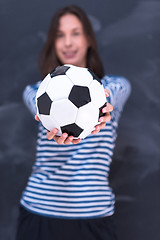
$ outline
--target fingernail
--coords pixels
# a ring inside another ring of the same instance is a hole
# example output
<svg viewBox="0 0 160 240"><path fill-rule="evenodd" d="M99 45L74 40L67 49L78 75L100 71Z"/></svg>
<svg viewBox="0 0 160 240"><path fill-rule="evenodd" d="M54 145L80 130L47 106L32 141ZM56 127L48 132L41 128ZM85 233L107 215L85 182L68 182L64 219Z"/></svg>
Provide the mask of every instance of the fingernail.
<svg viewBox="0 0 160 240"><path fill-rule="evenodd" d="M57 132L56 128L55 130L54 128L52 131L53 134L56 134Z"/></svg>
<svg viewBox="0 0 160 240"><path fill-rule="evenodd" d="M97 125L95 131L99 130L101 128L98 126Z"/></svg>
<svg viewBox="0 0 160 240"><path fill-rule="evenodd" d="M69 135L67 133L63 133L63 135L65 138Z"/></svg>

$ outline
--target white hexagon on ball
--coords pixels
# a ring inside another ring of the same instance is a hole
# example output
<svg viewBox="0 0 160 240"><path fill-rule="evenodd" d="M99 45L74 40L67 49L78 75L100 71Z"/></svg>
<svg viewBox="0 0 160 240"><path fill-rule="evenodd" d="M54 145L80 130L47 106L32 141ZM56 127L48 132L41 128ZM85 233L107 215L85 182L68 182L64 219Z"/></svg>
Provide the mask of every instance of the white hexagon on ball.
<svg viewBox="0 0 160 240"><path fill-rule="evenodd" d="M103 106L106 102L106 98L105 96L104 89L103 85L98 82L97 80L93 80L93 81L89 87L91 99L92 103L96 105L99 108Z"/></svg>
<svg viewBox="0 0 160 240"><path fill-rule="evenodd" d="M51 99L53 101L62 99L67 98L73 86L73 84L70 80L66 75L61 75L51 78L49 84L47 86L46 91L49 96Z"/></svg>
<svg viewBox="0 0 160 240"><path fill-rule="evenodd" d="M72 102L67 99L61 99L63 100L54 101L51 106L50 115L58 122L59 126L59 127L73 123L74 123L76 118L78 109L77 108Z"/></svg>
<svg viewBox="0 0 160 240"><path fill-rule="evenodd" d="M89 86L93 80L93 78L91 74L90 73L87 68L83 68L71 65L64 65L67 66L71 66L71 68L67 70L66 75L70 78L73 83L73 84L81 86Z"/></svg>
<svg viewBox="0 0 160 240"><path fill-rule="evenodd" d="M99 108L95 106L92 102L89 103L83 106L78 109L77 117L75 123L83 129L86 129L91 128L91 129L98 123L99 113Z"/></svg>
<svg viewBox="0 0 160 240"><path fill-rule="evenodd" d="M43 126L48 130L50 131L54 129L52 128L57 128L59 130L57 134L59 137L62 133L60 129L59 125L55 119L50 115L38 115L39 118L42 123L43 121Z"/></svg>

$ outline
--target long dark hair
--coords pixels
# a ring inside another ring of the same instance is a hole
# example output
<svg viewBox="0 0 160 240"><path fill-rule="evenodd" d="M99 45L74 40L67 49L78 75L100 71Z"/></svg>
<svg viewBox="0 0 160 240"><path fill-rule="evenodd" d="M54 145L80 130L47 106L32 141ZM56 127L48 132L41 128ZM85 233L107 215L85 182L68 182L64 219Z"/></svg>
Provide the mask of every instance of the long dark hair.
<svg viewBox="0 0 160 240"><path fill-rule="evenodd" d="M62 64L58 58L57 57L55 50L55 45L56 35L58 30L60 17L67 14L73 14L81 21L84 31L85 34L90 44L90 47L88 48L87 57L87 65L86 67L90 69L93 72L100 78L102 78L104 73L103 68L102 62L98 53L98 50L96 41L94 33L90 22L87 16L83 10L80 7L73 5L69 6L67 6L58 10L53 17L51 21L46 41L39 56L38 63L40 70L41 74L43 78L56 67Z"/></svg>

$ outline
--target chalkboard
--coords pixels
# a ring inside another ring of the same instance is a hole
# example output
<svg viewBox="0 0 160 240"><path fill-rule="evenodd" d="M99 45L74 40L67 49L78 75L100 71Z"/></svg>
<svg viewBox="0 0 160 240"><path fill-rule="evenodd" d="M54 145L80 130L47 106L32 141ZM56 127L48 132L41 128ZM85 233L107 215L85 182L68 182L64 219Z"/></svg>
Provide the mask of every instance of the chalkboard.
<svg viewBox="0 0 160 240"><path fill-rule="evenodd" d="M45 40L50 20L55 11L60 7L74 3L83 8L89 16L95 32L100 52L104 65L106 74L116 74L128 78L132 86L132 93L125 107L119 124L117 141L110 173L110 180L116 196L116 210L115 214L119 240L160 240L160 193L159 189L160 181L160 85L159 77L160 73L160 1L152 0L112 0L90 1L90 0L60 1L42 0L26 1L0 0L0 25L1 29L0 60L0 182L1 189L0 204L0 240L14 240L15 236L18 214L19 200L34 162L36 141L37 125L33 118L24 105L22 99L22 93L25 86L41 79L37 64L37 58Z"/></svg>

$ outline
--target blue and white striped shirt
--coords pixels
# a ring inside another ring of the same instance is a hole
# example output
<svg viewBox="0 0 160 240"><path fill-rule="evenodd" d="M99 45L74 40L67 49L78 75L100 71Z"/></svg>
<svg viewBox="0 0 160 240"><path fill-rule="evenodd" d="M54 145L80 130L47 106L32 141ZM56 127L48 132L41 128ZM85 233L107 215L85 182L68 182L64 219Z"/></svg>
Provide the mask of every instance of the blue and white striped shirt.
<svg viewBox="0 0 160 240"><path fill-rule="evenodd" d="M37 150L36 159L31 176L30 176L26 187L22 195L21 201L21 205L31 212L46 216L62 218L70 218L74 219L87 218L103 217L111 215L114 213L114 204L115 200L114 195L108 181L108 176L116 138L116 133L119 117L125 103L130 93L131 88L129 83L125 78L116 76L106 76L102 79L103 87L109 89L110 96L106 100L113 105L114 110L111 114L111 121L106 123L106 127L102 129L98 134L94 135L91 134L80 142L79 144L59 145L53 140L48 140L46 136L46 130L39 122L39 129L37 143ZM38 84L27 86L23 95L25 103L29 109L34 115L36 114L35 97L40 82L36 83Z"/></svg>

